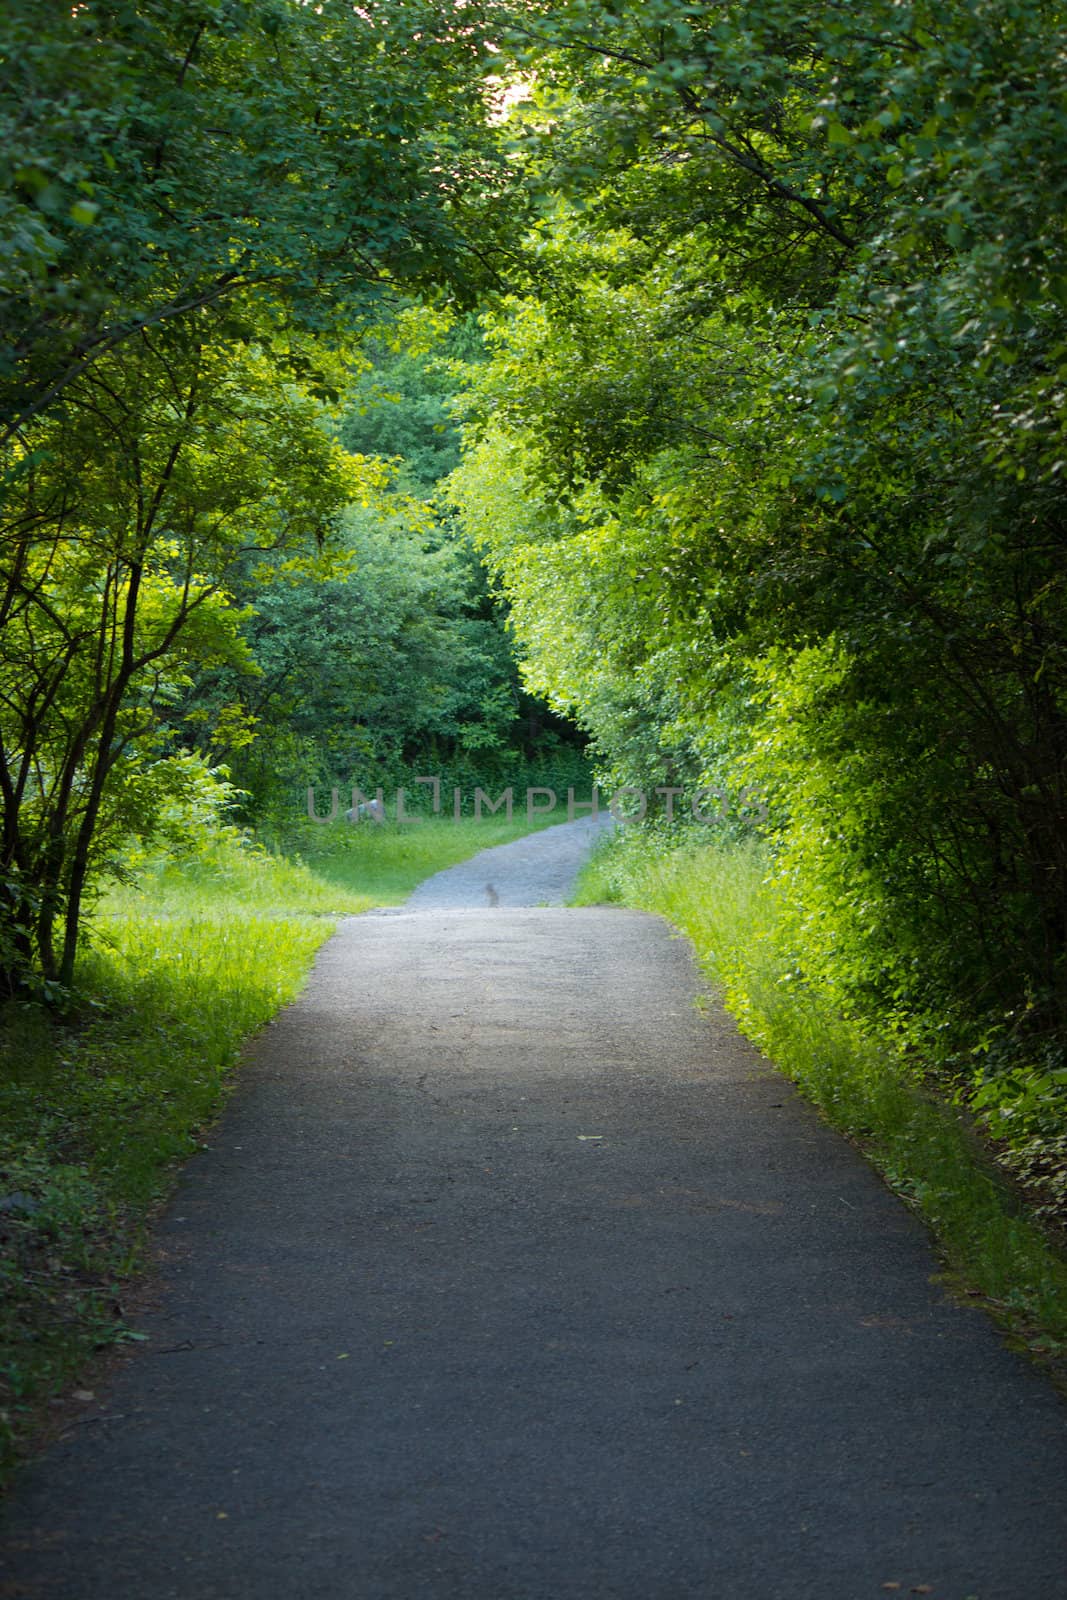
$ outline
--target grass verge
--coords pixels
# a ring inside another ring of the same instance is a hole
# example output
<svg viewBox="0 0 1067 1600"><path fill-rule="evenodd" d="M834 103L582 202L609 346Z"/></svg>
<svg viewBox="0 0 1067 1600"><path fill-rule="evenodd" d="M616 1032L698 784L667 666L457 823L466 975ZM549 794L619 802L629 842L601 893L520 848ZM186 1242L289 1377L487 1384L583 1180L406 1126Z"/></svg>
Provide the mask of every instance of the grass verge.
<svg viewBox="0 0 1067 1600"><path fill-rule="evenodd" d="M765 862L758 844L689 845L669 850L634 830L604 842L581 877L573 904L619 903L662 914L689 938L699 962L745 1034L784 1071L837 1129L857 1143L887 1181L925 1220L946 1262L955 1287L981 1297L1002 1327L1032 1354L1051 1363L1061 1381L1067 1369L1067 1261L1002 1180L967 1120L918 1082L888 1041L878 1040L835 1012L819 995L796 983L775 939L781 914L775 894L765 881Z"/></svg>
<svg viewBox="0 0 1067 1600"><path fill-rule="evenodd" d="M93 1352L137 1336L126 1324L121 1289L142 1259L148 1220L170 1186L176 1165L191 1153L222 1103L243 1041L298 994L317 950L343 915L397 902L429 874L528 831L525 823L495 820L323 827L298 840L304 860L270 855L225 832L183 864L161 862L143 871L136 887L115 887L96 909L92 937L79 965L77 1002L71 1016L59 1019L32 1005L10 1004L0 1014L0 1471L0 1484L8 1479L22 1448L47 1416L49 1401L69 1387Z"/></svg>

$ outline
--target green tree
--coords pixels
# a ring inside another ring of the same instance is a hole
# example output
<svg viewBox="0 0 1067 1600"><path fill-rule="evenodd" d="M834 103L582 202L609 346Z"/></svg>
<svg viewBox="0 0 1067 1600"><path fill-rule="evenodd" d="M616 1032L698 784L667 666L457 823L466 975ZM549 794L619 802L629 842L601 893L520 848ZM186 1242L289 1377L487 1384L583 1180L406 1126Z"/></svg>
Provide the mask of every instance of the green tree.
<svg viewBox="0 0 1067 1600"><path fill-rule="evenodd" d="M1056 74L1066 41L1060 8L1034 0L813 11L785 0L708 10L661 0L642 6L576 3L525 10L512 39L530 93L516 114L515 143L542 195L542 219L529 238L526 293L495 316L493 364L473 380L469 456L454 480L456 496L510 591L532 681L579 710L621 776L671 760L679 769L768 785L780 875L795 904L802 970L849 1003L895 1017L928 1047L984 1050L996 1039L1022 1063L1058 1062L1067 1032L1064 598L1062 492L1066 272L1060 158L1067 125Z"/></svg>
<svg viewBox="0 0 1067 1600"><path fill-rule="evenodd" d="M2 799L3 970L8 990L34 961L48 979L71 983L81 909L90 872L124 825L150 827L144 772L159 714L194 664L241 657L242 648L226 589L232 573L254 552L315 551L344 504L366 490L372 478L329 437L316 402L280 380L267 353L249 351L240 361L188 340L176 326L148 332L65 387L62 401L35 430L35 450L17 461L0 528L0 795Z"/></svg>
<svg viewBox="0 0 1067 1600"><path fill-rule="evenodd" d="M557 747L573 743L573 730L519 684L505 609L490 591L484 566L464 533L431 503L438 481L459 458L459 427L451 411L460 357L476 362L482 355L480 330L469 318L452 325L413 306L360 347L367 366L357 374L338 431L345 446L389 461L389 489L367 507L350 509L341 522L338 561L332 577L279 566L279 581L264 587L254 565L232 589L245 614L241 626L248 659L196 674L171 723L178 743L192 735L207 760L226 763L249 796L248 815L280 821L303 807L305 786L398 785L414 773L451 773L457 783L480 780L563 759Z"/></svg>
<svg viewBox="0 0 1067 1600"><path fill-rule="evenodd" d="M340 524L337 576L295 572L266 587L256 581L242 629L254 675L240 663L197 674L192 692L182 700L174 727L178 741L194 739L213 762L224 760L251 796L255 814L302 807L305 786L401 781L405 771L506 748L518 710L515 671L506 639L492 617L484 616L478 574L461 548L437 535L431 524L387 506L347 513Z"/></svg>
<svg viewBox="0 0 1067 1600"><path fill-rule="evenodd" d="M339 398L347 379L332 353L402 285L468 293L487 275L509 173L485 133L487 52L478 8L400 0L304 5L297 0L89 0L64 10L13 0L0 21L0 132L8 159L0 189L0 519L3 590L0 711L3 880L0 950L9 985L30 961L69 984L83 894L123 794L122 763L149 738L158 706L177 696L194 660L233 659L242 648L225 610L227 582L248 566L248 550L314 545L359 479L323 427L316 403Z"/></svg>
<svg viewBox="0 0 1067 1600"><path fill-rule="evenodd" d="M74 378L145 328L188 319L206 307L228 306L232 318L213 322L217 338L241 339L249 312L275 306L279 322L322 332L394 281L472 285L492 244L505 175L482 138L484 54L477 6L465 10L421 0L372 0L356 9L340 0L305 6L293 0L96 0L43 12L32 0L12 0L0 25L0 56L7 90L0 104L0 133L9 159L0 200L0 280L5 290L0 328L0 415L12 429L43 413ZM306 351L295 351L296 376L305 377Z"/></svg>

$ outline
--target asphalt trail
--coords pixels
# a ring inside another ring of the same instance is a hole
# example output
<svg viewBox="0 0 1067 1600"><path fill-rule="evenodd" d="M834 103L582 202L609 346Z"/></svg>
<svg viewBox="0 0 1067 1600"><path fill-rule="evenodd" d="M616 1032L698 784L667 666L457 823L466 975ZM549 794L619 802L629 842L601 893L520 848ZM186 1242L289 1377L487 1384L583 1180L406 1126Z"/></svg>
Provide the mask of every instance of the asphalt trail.
<svg viewBox="0 0 1067 1600"><path fill-rule="evenodd" d="M305 994L262 1034L211 1148L192 1161L160 1229L161 1302L143 1324L151 1339L79 1425L24 1475L10 1506L0 1596L68 1600L855 1600L921 1593L943 1600L1064 1600L1067 1408L1039 1375L1003 1347L982 1314L945 1296L923 1231L848 1145L829 1132L714 1007L694 1007L701 986L685 946L657 919L626 911L499 908L421 911L348 920L321 955Z"/></svg>
<svg viewBox="0 0 1067 1600"><path fill-rule="evenodd" d="M580 869L600 835L614 824L606 810L594 818L589 816L553 826L503 845L484 850L474 857L427 879L415 889L405 904L408 910L508 908L566 904Z"/></svg>

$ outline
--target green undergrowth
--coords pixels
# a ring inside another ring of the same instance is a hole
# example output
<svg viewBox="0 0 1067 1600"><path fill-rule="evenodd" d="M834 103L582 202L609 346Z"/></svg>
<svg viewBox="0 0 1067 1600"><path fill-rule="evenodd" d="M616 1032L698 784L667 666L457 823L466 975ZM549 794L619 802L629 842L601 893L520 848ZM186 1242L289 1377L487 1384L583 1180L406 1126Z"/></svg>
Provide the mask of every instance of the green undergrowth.
<svg viewBox="0 0 1067 1600"><path fill-rule="evenodd" d="M938 1097L887 1040L879 1040L843 1017L796 978L777 946L781 907L766 879L765 859L757 843L668 847L634 830L605 843L584 872L573 904L619 903L661 914L688 936L700 964L744 1032L782 1069L835 1127L859 1145L889 1183L920 1214L930 1228L957 1287L982 1297L998 1320L1036 1356L1052 1359L1061 1373L1067 1352L1067 1261L1000 1176L969 1120L946 1100Z"/></svg>
<svg viewBox="0 0 1067 1600"><path fill-rule="evenodd" d="M49 1399L71 1385L93 1351L135 1336L126 1324L121 1289L142 1259L147 1221L171 1184L176 1165L194 1151L225 1097L242 1043L298 994L316 951L344 915L399 901L426 875L527 830L524 824L485 819L454 824L439 819L402 828L390 823L319 829L304 841L304 860L269 854L227 828L203 844L192 860L142 862L133 881L111 889L96 907L71 1006L62 1017L33 1004L10 1003L0 1014L0 1479L8 1478L22 1446L47 1416Z"/></svg>

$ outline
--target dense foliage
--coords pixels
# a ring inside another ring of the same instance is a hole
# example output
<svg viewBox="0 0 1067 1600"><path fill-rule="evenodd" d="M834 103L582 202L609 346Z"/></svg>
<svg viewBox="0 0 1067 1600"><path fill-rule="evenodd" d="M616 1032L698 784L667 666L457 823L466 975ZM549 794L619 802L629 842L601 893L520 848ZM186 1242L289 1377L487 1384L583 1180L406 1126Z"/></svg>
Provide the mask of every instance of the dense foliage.
<svg viewBox="0 0 1067 1600"><path fill-rule="evenodd" d="M384 472L348 455L332 436L322 407L342 396L351 362L345 348L397 284L460 285L469 295L484 276L506 174L487 146L484 54L473 8L461 24L453 7L402 0L353 8L336 0L308 7L291 0L91 0L64 10L13 0L0 23L0 131L7 159L0 210L0 983L10 991L35 972L48 984L70 985L85 888L125 830L150 828L194 769L159 743L160 715L201 671L246 655L230 594L254 569L260 582L296 561L321 576L340 512L383 489Z"/></svg>
<svg viewBox="0 0 1067 1600"><path fill-rule="evenodd" d="M637 6L574 0L525 8L510 41L527 90L509 129L543 213L528 241L528 278L489 321L494 360L472 376L470 445L452 491L512 601L530 683L585 721L613 775L629 781L762 785L794 976L904 1036L922 1063L955 1073L1016 1132L1062 1129L1067 1033L1067 674L1062 503L1067 266L1063 225L1067 20L1044 0L960 0L820 9L785 0L708 7L656 0Z"/></svg>
<svg viewBox="0 0 1067 1600"><path fill-rule="evenodd" d="M280 839L295 837L293 822L305 813L307 787L315 788L325 817L331 791L373 793L409 785L409 809L431 802L431 789L413 782L419 776L435 776L445 794L456 784L470 792L480 783L588 782L587 767L573 729L520 686L504 608L489 592L485 570L464 533L433 504L438 482L459 460L459 430L451 412L457 358L478 359L482 340L468 318L442 332L442 319L420 316L410 309L362 345L363 366L352 386L336 432L354 460L377 462L383 485L362 506L350 506L338 520L329 570L279 557L248 563L231 585L242 654L190 674L187 689L166 717L169 743L175 750L191 744L211 768L224 764L245 794L244 815Z"/></svg>

